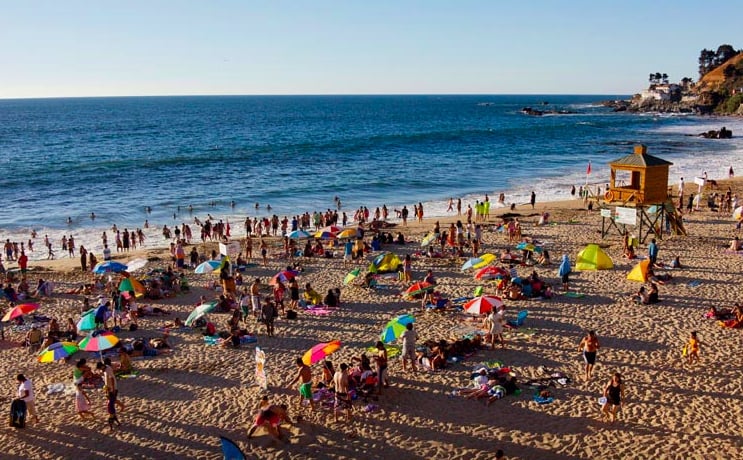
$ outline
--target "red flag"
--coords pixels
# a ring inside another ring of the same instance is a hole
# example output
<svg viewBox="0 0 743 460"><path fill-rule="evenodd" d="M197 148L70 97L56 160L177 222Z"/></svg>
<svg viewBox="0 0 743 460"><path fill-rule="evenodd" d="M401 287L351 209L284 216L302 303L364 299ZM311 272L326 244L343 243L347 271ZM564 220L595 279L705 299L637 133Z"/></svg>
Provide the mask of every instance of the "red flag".
<svg viewBox="0 0 743 460"><path fill-rule="evenodd" d="M586 172L586 175L590 175L591 171L591 164L590 160L589 160Z"/></svg>

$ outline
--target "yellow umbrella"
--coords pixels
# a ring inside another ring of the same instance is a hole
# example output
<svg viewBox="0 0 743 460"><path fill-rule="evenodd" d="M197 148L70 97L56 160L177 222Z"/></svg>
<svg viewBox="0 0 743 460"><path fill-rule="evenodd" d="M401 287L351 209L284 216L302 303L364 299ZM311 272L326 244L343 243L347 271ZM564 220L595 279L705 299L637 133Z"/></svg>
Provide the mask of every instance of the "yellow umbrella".
<svg viewBox="0 0 743 460"><path fill-rule="evenodd" d="M496 256L490 253L486 253L479 256L480 261L474 264L473 264L472 268L477 269L482 268L488 265L494 261L496 260Z"/></svg>
<svg viewBox="0 0 743 460"><path fill-rule="evenodd" d="M347 228L336 234L336 237L341 239L348 238L356 238L358 237L358 233L357 229L353 228Z"/></svg>

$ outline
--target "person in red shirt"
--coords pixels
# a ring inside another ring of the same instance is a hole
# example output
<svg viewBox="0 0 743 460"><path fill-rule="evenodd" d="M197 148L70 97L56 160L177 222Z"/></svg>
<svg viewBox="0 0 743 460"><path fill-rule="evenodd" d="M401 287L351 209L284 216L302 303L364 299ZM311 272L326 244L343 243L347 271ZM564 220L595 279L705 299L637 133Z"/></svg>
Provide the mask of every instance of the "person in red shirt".
<svg viewBox="0 0 743 460"><path fill-rule="evenodd" d="M27 272L28 258L24 251L21 251L21 254L17 261L22 274L24 274Z"/></svg>

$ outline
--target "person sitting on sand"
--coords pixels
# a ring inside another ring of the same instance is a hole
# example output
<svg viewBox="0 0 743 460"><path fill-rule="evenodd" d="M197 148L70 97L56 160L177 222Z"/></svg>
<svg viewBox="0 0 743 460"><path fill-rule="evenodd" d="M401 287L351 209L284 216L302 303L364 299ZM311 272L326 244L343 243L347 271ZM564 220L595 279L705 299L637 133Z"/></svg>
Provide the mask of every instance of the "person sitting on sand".
<svg viewBox="0 0 743 460"><path fill-rule="evenodd" d="M660 302L659 295L658 285L654 282L651 281L650 286L650 288L648 294L648 304L652 304Z"/></svg>
<svg viewBox="0 0 743 460"><path fill-rule="evenodd" d="M625 258L631 260L636 258L636 255L634 251L634 247L632 245L628 245L624 251L623 256Z"/></svg>
<svg viewBox="0 0 743 460"><path fill-rule="evenodd" d="M282 422L293 424L288 414L288 406L283 404L281 405L271 405L264 409L260 410L256 416L253 424L248 432L248 439L250 439L256 430L260 427L264 427L271 436L278 440L282 440L282 435L280 430L280 426Z"/></svg>
<svg viewBox="0 0 743 460"><path fill-rule="evenodd" d="M632 301L636 303L644 304L648 304L649 302L649 298L645 286L641 286L637 292L633 295L631 297Z"/></svg>
<svg viewBox="0 0 743 460"><path fill-rule="evenodd" d="M734 316L733 310L729 308L718 309L713 304L708 311L704 316L706 318L710 318L724 321L733 318Z"/></svg>
<svg viewBox="0 0 743 460"><path fill-rule="evenodd" d="M305 288L303 295L303 299L310 305L319 305L322 301L322 296L316 291L312 288L310 283L306 283Z"/></svg>
<svg viewBox="0 0 743 460"><path fill-rule="evenodd" d="M647 279L652 283L664 285L664 284L672 279L671 275L667 273L660 273L656 274L650 267L647 272Z"/></svg>
<svg viewBox="0 0 743 460"><path fill-rule="evenodd" d="M741 242L738 237L739 236L735 236L731 241L729 246L729 250L733 251L737 251L741 250Z"/></svg>
<svg viewBox="0 0 743 460"><path fill-rule="evenodd" d="M544 249L540 255L537 261L539 264L544 265L551 265L550 255L549 254L548 250Z"/></svg>
<svg viewBox="0 0 743 460"><path fill-rule="evenodd" d="M682 267L679 256L676 256L671 263L670 268L675 269L681 269Z"/></svg>
<svg viewBox="0 0 743 460"><path fill-rule="evenodd" d="M132 362L126 349L123 345L119 347L119 357L120 361L118 366L116 370L118 374L125 375L130 375L133 371L133 367Z"/></svg>

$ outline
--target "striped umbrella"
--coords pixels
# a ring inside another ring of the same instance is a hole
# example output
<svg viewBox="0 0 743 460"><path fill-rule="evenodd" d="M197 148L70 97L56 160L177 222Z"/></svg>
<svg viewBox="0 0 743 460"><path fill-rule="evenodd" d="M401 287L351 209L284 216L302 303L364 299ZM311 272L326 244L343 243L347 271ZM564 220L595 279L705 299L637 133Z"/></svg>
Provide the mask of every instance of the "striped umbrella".
<svg viewBox="0 0 743 460"><path fill-rule="evenodd" d="M302 359L303 363L309 366L322 360L339 349L342 345L339 340L334 340L326 343L320 343L314 346L303 355Z"/></svg>
<svg viewBox="0 0 743 460"><path fill-rule="evenodd" d="M216 270L221 267L221 262L216 260L209 260L202 263L195 268L195 273L200 274L212 273Z"/></svg>
<svg viewBox="0 0 743 460"><path fill-rule="evenodd" d="M38 309L39 305L35 303L23 303L18 305L17 305L10 310L3 316L2 321L7 322L19 317L30 313Z"/></svg>
<svg viewBox="0 0 743 460"><path fill-rule="evenodd" d="M112 261L106 261L97 264L93 269L93 273L100 274L109 272L113 272L117 273L125 271L128 269L127 265L118 262Z"/></svg>
<svg viewBox="0 0 743 460"><path fill-rule="evenodd" d="M483 296L477 297L465 303L463 307L466 312L479 315L488 313L494 309L504 305L504 304L501 298L496 296L485 295Z"/></svg>
<svg viewBox="0 0 743 460"><path fill-rule="evenodd" d="M70 356L79 350L78 344L73 342L57 342L50 345L39 353L37 358L38 362L45 363L52 362L69 357Z"/></svg>
<svg viewBox="0 0 743 460"><path fill-rule="evenodd" d="M87 336L80 341L78 345L81 350L88 351L100 351L112 348L120 341L111 331L104 331L106 332L94 333Z"/></svg>
<svg viewBox="0 0 743 460"><path fill-rule="evenodd" d="M380 336L380 340L386 343L396 340L406 329L407 324L415 323L415 318L411 315L406 314L398 316L387 323Z"/></svg>

